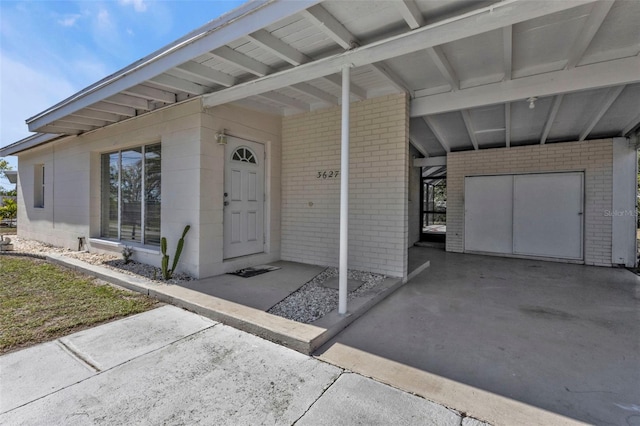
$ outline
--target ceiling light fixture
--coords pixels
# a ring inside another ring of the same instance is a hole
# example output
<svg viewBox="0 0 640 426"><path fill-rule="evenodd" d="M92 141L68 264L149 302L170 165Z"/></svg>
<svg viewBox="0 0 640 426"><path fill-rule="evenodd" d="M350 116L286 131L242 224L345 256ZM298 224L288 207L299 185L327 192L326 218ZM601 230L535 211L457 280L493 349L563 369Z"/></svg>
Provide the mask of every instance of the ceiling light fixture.
<svg viewBox="0 0 640 426"><path fill-rule="evenodd" d="M535 107L535 102L539 99L536 97L529 97L527 100L528 103L529 101L529 109L534 109Z"/></svg>

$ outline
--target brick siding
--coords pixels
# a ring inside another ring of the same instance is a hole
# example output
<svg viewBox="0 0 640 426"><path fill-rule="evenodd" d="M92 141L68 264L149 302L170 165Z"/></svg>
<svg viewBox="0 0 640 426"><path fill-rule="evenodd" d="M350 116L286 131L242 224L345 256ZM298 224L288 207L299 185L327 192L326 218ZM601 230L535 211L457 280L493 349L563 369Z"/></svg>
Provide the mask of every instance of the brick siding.
<svg viewBox="0 0 640 426"><path fill-rule="evenodd" d="M611 266L611 245L612 221L604 212L612 209L613 159L613 143L611 139L579 142L561 143L449 153L447 159L447 251L464 252L464 177L472 175L512 174L527 173L573 171L583 171L585 188L584 261L588 265Z"/></svg>
<svg viewBox="0 0 640 426"><path fill-rule="evenodd" d="M349 267L396 276L405 276L407 267L408 214L407 210L408 182L408 98L404 95L388 95L351 104L350 167ZM340 177L329 179L317 178L318 172L340 170L341 107L336 107L283 118L282 161L282 259L322 265L338 265L339 254Z"/></svg>

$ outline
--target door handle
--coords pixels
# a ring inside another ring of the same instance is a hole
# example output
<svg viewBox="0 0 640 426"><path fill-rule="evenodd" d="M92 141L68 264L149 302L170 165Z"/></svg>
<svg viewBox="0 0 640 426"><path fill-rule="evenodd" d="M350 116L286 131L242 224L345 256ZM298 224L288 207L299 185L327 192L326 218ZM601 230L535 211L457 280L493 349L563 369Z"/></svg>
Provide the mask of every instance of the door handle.
<svg viewBox="0 0 640 426"><path fill-rule="evenodd" d="M229 202L228 201L224 201L224 206L228 206L229 204Z"/></svg>

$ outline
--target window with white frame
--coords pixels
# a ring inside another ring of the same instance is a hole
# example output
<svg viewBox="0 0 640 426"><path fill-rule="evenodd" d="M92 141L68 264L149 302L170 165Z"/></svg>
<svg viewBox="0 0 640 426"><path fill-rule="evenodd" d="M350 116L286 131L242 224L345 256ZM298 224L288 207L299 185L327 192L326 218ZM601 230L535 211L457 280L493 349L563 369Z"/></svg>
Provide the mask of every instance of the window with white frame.
<svg viewBox="0 0 640 426"><path fill-rule="evenodd" d="M110 153L101 154L102 173L101 178L101 233L102 237L125 242L131 242L150 245L160 245L161 203L161 145L158 143Z"/></svg>
<svg viewBox="0 0 640 426"><path fill-rule="evenodd" d="M45 164L36 164L34 167L34 208L44 208L45 196Z"/></svg>

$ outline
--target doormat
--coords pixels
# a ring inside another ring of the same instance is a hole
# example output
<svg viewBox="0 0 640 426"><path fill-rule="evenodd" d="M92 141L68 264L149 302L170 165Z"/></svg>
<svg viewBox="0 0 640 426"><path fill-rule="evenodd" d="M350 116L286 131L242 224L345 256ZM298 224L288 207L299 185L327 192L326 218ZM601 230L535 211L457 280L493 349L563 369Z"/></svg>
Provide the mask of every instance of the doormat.
<svg viewBox="0 0 640 426"><path fill-rule="evenodd" d="M260 266L246 268L238 270L227 274L239 276L245 278L247 278L255 276L276 270L280 269L282 268L278 267L267 265L258 265Z"/></svg>

